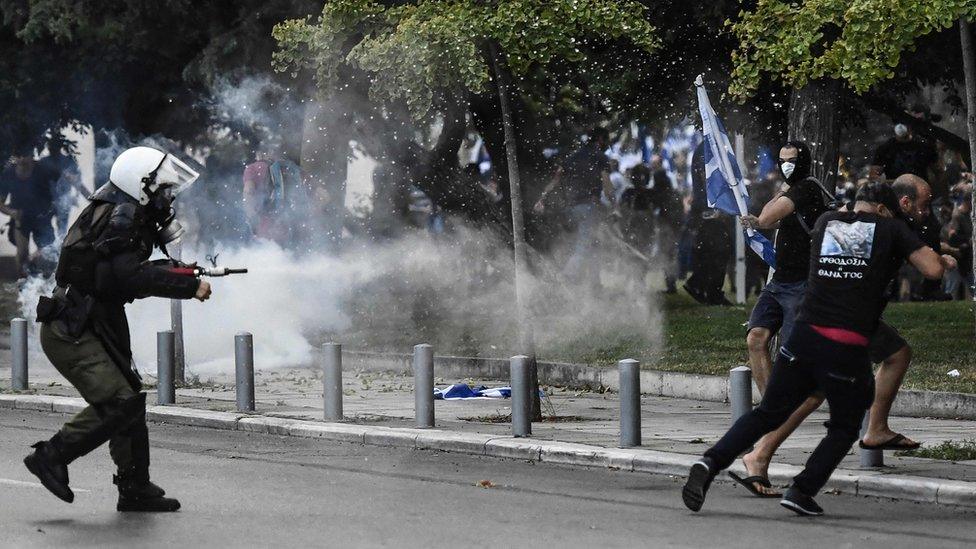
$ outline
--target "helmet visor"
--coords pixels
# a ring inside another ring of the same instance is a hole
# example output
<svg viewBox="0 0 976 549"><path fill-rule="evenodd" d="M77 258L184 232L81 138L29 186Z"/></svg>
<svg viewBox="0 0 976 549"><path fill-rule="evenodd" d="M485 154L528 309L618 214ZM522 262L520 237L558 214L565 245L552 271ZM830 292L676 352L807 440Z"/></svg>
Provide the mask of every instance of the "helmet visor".
<svg viewBox="0 0 976 549"><path fill-rule="evenodd" d="M171 154L167 154L156 171L156 176L155 181L157 188L165 186L170 188L170 192L175 196L190 186L199 177L199 173L195 171L182 161Z"/></svg>

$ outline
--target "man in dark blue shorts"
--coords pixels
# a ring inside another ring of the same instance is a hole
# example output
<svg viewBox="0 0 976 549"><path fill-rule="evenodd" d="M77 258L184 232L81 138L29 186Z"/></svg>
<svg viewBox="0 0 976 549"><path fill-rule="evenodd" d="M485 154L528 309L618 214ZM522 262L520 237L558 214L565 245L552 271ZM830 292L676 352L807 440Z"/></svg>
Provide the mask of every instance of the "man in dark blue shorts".
<svg viewBox="0 0 976 549"><path fill-rule="evenodd" d="M772 366L769 351L771 338L779 332L781 342L787 340L794 326L795 317L806 288L809 267L810 247L810 233L817 219L829 209L829 196L818 181L810 175L811 153L804 142L793 141L785 144L779 152L778 163L781 175L789 186L787 190L776 194L763 208L759 216L746 215L741 218L742 225L758 230L778 228L776 239L776 268L771 281L763 288L748 321L747 343L750 366L759 390L764 392ZM758 460L745 460L749 479L765 479L768 461ZM753 489L774 496L766 480L759 480Z"/></svg>
<svg viewBox="0 0 976 549"><path fill-rule="evenodd" d="M769 344L772 337L778 332L782 341L789 337L793 325L796 311L805 289L809 266L810 244L810 231L817 219L829 209L826 193L816 179L810 176L811 154L805 143L788 141L780 150L778 162L781 174L788 185L788 189L778 193L764 206L759 216L746 215L741 218L742 225L756 229L778 228L776 239L776 269L770 282L762 291L749 319L747 339L751 365L759 387L764 388L770 371Z"/></svg>
<svg viewBox="0 0 976 549"><path fill-rule="evenodd" d="M0 173L0 212L9 216L11 220L10 240L17 248L16 260L19 277L26 276L29 256L29 248L31 237L39 250L53 243L55 237L52 221L55 215L54 187L60 176L60 170L49 161L35 161L31 152L26 152L14 158L13 163Z"/></svg>

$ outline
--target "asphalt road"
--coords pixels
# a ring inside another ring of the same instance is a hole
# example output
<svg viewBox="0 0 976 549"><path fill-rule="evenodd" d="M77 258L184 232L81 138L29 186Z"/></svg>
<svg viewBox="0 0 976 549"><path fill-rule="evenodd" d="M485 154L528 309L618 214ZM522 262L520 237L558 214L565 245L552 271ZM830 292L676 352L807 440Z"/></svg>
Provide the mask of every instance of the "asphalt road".
<svg viewBox="0 0 976 549"><path fill-rule="evenodd" d="M105 447L71 465L70 475L77 497L73 504L62 503L39 485L20 463L30 443L53 434L65 416L5 409L0 418L0 545L6 547L54 546L58 547L115 546L166 547L507 547L517 545L536 547L963 547L976 543L973 512L957 508L830 495L819 498L829 516L813 519L793 516L773 501L748 498L744 490L725 484L714 484L702 513L692 514L681 505L680 478L573 468L423 451L412 451L284 437L151 424L155 481L184 503L180 513L156 515L120 514L114 511L115 493L110 481L113 470ZM493 487L478 487L486 479Z"/></svg>

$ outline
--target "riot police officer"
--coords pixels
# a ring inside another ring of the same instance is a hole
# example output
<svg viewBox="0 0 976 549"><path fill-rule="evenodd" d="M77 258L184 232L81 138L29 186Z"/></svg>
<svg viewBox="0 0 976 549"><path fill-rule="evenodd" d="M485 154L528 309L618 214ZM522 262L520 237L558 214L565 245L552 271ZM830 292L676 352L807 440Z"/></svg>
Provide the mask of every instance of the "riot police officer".
<svg viewBox="0 0 976 549"><path fill-rule="evenodd" d="M24 459L25 465L53 493L64 501L73 502L66 465L108 441L118 472L113 479L119 490L118 511L177 511L181 504L175 499L165 497L164 491L149 480L149 447L145 408L146 394L141 391L141 379L134 368L124 305L149 296L206 301L211 294L209 283L147 261L154 248L163 250L183 234L172 205L174 196L198 178L198 174L173 155L148 147L134 147L123 152L112 165L109 182L96 191L65 237L56 273L57 287L52 297L42 297L38 305L41 347L54 366L78 390L89 406L68 421L51 439L34 444L35 451Z"/></svg>

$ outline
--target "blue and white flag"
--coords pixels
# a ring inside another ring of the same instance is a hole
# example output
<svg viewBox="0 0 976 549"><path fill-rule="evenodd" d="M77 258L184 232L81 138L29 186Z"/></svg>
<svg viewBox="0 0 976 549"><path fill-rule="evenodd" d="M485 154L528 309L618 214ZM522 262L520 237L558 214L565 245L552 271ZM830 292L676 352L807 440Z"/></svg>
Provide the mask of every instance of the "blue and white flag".
<svg viewBox="0 0 976 549"><path fill-rule="evenodd" d="M724 127L712 108L703 84L702 76L698 76L695 82L705 142L704 153L706 184L706 193L709 207L716 208L732 215L745 216L748 212L748 192L744 184L738 163ZM746 230L746 239L751 249L761 257L771 267L775 269L775 250L771 242L762 235L750 228Z"/></svg>

